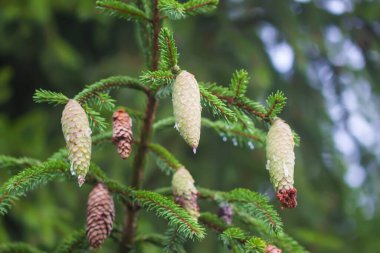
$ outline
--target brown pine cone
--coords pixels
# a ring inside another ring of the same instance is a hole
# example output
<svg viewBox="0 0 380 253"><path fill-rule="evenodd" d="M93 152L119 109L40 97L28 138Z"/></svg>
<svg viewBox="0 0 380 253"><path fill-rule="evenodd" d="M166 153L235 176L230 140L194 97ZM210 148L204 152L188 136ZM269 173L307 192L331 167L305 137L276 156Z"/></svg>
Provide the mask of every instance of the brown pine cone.
<svg viewBox="0 0 380 253"><path fill-rule="evenodd" d="M102 183L98 183L92 190L89 195L87 206L87 219L86 232L87 238L91 247L96 248L100 247L101 245L109 235L111 232L115 216L114 202L106 187Z"/></svg>
<svg viewBox="0 0 380 253"><path fill-rule="evenodd" d="M128 113L123 110L124 109L118 109L120 110L115 111L113 115L113 134L112 139L114 144L117 145L119 155L120 155L122 159L124 159L128 158L131 152L131 147L133 140L132 124L132 120L128 114Z"/></svg>

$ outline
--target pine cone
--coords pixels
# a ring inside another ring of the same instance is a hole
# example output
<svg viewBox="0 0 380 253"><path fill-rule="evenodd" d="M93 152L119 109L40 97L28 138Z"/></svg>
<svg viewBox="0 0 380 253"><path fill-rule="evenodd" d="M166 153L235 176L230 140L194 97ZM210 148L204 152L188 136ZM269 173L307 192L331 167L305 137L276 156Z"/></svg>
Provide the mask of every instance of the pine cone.
<svg viewBox="0 0 380 253"><path fill-rule="evenodd" d="M269 171L271 181L277 192L276 196L280 201L283 208L295 208L297 205L297 190L293 187L294 179L294 171L295 159L293 135L289 125L277 117L272 124L268 133L266 147L267 159L267 168Z"/></svg>
<svg viewBox="0 0 380 253"><path fill-rule="evenodd" d="M192 74L186 71L181 71L176 78L173 87L172 98L173 106L173 110L176 123L176 127L184 139L193 149L194 153L195 153L199 143L200 138L201 120L201 114L200 93L197 81Z"/></svg>
<svg viewBox="0 0 380 253"><path fill-rule="evenodd" d="M83 184L90 165L91 153L91 130L89 126L89 122L86 113L78 102L72 99L70 99L63 110L61 122L64 136L66 142L69 155L69 159L71 163L71 171L72 175L77 175L79 187Z"/></svg>
<svg viewBox="0 0 380 253"><path fill-rule="evenodd" d="M224 202L219 205L218 216L224 220L227 225L231 225L232 224L233 214L233 209L232 207L229 203L225 202Z"/></svg>
<svg viewBox="0 0 380 253"><path fill-rule="evenodd" d="M265 248L265 253L282 253L282 250L278 248L273 245L267 245L266 250Z"/></svg>
<svg viewBox="0 0 380 253"><path fill-rule="evenodd" d="M108 191L106 187L102 183L98 183L92 190L89 195L87 206L87 218L86 233L90 246L94 248L98 248L105 240L110 234L112 229L115 216L114 204L113 200Z"/></svg>
<svg viewBox="0 0 380 253"><path fill-rule="evenodd" d="M188 170L183 167L175 172L172 179L172 186L173 194L176 203L182 206L190 215L196 219L200 216L198 202L197 204L197 199L199 194L197 190L194 185L194 180Z"/></svg>
<svg viewBox="0 0 380 253"><path fill-rule="evenodd" d="M132 120L128 114L128 113L123 110L124 109L118 109L120 110L115 111L113 115L113 134L112 139L114 144L117 145L119 155L120 155L122 159L124 159L128 158L131 152L131 147L133 140L132 124Z"/></svg>

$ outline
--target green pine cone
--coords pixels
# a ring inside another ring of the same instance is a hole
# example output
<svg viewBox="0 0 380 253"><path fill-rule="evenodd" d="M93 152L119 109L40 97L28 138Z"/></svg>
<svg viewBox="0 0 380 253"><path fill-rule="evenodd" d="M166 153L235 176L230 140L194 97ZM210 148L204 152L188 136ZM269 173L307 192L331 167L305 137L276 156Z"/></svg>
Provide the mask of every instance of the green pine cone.
<svg viewBox="0 0 380 253"><path fill-rule="evenodd" d="M194 184L194 180L188 170L183 167L177 170L174 174L172 180L172 186L173 194L176 203L180 205L195 219L196 219L200 216L198 202L197 204L197 199L199 194Z"/></svg>
<svg viewBox="0 0 380 253"><path fill-rule="evenodd" d="M91 153L91 131L86 113L79 103L76 100L70 99L63 110L61 122L62 126L62 129L67 146L71 168L70 168L72 175L76 175L78 178L78 183L80 187L83 184L90 165Z"/></svg>
<svg viewBox="0 0 380 253"><path fill-rule="evenodd" d="M201 124L201 114L200 93L197 81L192 74L186 71L181 71L176 78L173 87L172 98L174 115L176 123L176 127L184 139L193 149L194 153L195 153L199 143L200 138Z"/></svg>
<svg viewBox="0 0 380 253"><path fill-rule="evenodd" d="M267 168L270 174L270 178L273 185L277 192L277 196L283 207L292 208L296 206L296 190L293 186L294 182L294 171L295 159L293 135L289 125L282 120L278 118L273 121L267 136L266 150L267 158Z"/></svg>

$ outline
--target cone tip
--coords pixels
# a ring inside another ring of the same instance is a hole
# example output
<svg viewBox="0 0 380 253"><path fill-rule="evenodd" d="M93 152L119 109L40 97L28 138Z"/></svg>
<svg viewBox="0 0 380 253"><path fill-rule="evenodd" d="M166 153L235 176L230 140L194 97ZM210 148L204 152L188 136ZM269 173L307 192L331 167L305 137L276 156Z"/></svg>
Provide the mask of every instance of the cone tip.
<svg viewBox="0 0 380 253"><path fill-rule="evenodd" d="M193 153L196 154L197 150L197 148L195 147L193 147Z"/></svg>
<svg viewBox="0 0 380 253"><path fill-rule="evenodd" d="M281 203L281 207L282 209L287 208L295 208L297 205L297 192L296 188L290 188L292 189L287 189L279 190L276 195L278 199Z"/></svg>
<svg viewBox="0 0 380 253"><path fill-rule="evenodd" d="M83 176L78 176L78 184L80 188L84 183L85 181L85 177Z"/></svg>

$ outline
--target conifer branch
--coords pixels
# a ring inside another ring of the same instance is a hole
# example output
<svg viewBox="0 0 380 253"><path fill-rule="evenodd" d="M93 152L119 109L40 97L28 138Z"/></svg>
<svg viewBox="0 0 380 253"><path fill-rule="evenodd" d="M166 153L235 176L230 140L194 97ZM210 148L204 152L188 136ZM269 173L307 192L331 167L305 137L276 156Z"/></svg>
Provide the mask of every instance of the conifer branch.
<svg viewBox="0 0 380 253"><path fill-rule="evenodd" d="M172 82L175 77L176 76L170 72L172 71L166 70L159 70L157 71L144 71L140 77L140 81L145 84L154 92L155 92L161 88L172 83Z"/></svg>
<svg viewBox="0 0 380 253"><path fill-rule="evenodd" d="M246 146L252 149L254 148L254 143L264 144L266 137L264 132L259 129L251 127L243 126L236 123L232 124L228 124L222 121L211 121L206 118L202 118L202 126L208 127L213 129L222 137L225 142L227 139L231 139L235 145L241 145Z"/></svg>
<svg viewBox="0 0 380 253"><path fill-rule="evenodd" d="M80 250L85 250L89 248L89 245L87 241L86 235L86 231L83 229L76 231L67 238L55 249L54 253L69 253L74 252Z"/></svg>
<svg viewBox="0 0 380 253"><path fill-rule="evenodd" d="M135 241L135 243L149 243L158 247L163 248L164 246L164 244L165 236L160 234L152 233L153 234L148 234L140 235L136 236Z"/></svg>
<svg viewBox="0 0 380 253"><path fill-rule="evenodd" d="M178 232L178 228L175 226L170 226L168 230L167 230L165 234L165 238L163 242L163 251L169 253L184 253L186 252L183 247L184 242L185 244L186 239Z"/></svg>
<svg viewBox="0 0 380 253"><path fill-rule="evenodd" d="M125 3L120 1L114 0L98 0L97 2L96 0L97 9L102 12L119 18L123 18L127 20L138 21L146 21L151 22L151 20L146 16L144 12L137 7L133 5L130 3Z"/></svg>
<svg viewBox="0 0 380 253"><path fill-rule="evenodd" d="M255 218L248 214L239 210L236 210L235 213L240 220L250 226L254 230L258 232L263 237L267 240L272 242L283 250L283 253L308 253L308 251L306 250L287 234L284 232L276 234L273 234L268 231L266 224L262 220Z"/></svg>
<svg viewBox="0 0 380 253"><path fill-rule="evenodd" d="M176 0L160 0L158 5L160 10L164 15L170 19L175 20L181 19L185 17L185 9L183 5Z"/></svg>
<svg viewBox="0 0 380 253"><path fill-rule="evenodd" d="M113 77L106 78L85 87L86 88L76 95L74 98L76 100L81 104L87 103L88 101L99 93L107 92L113 89L120 88L129 88L139 90L148 93L148 88L144 86L137 80L133 78L126 76L111 76Z"/></svg>
<svg viewBox="0 0 380 253"><path fill-rule="evenodd" d="M277 115L281 113L282 109L285 107L286 103L286 98L283 92L282 91L278 91L274 93L273 93L268 97L266 101L267 105L267 109L266 114L265 113L266 118L272 119L276 117Z"/></svg>
<svg viewBox="0 0 380 253"><path fill-rule="evenodd" d="M148 143L149 150L156 156L157 160L157 165L168 175L175 172L178 168L184 167L167 149L162 146L158 144L150 143L149 145Z"/></svg>
<svg viewBox="0 0 380 253"><path fill-rule="evenodd" d="M159 36L159 48L160 56L159 65L160 69L165 70L172 70L178 63L179 54L178 53L173 34L168 28L165 27L161 29ZM180 5L178 2L176 3Z"/></svg>
<svg viewBox="0 0 380 253"><path fill-rule="evenodd" d="M136 201L144 207L155 212L157 216L161 217L168 220L169 225L178 227L178 232L182 234L185 237L191 239L203 239L205 235L204 228L198 224L196 220L192 217L181 207L176 204L171 200L157 193L148 191L140 190L136 190L133 195Z"/></svg>
<svg viewBox="0 0 380 253"><path fill-rule="evenodd" d="M190 0L183 4L185 12L188 15L194 15L206 13L213 11L217 6L219 4L219 0Z"/></svg>
<svg viewBox="0 0 380 253"><path fill-rule="evenodd" d="M9 156L4 155L0 155L0 170L1 168L18 167L27 167L37 165L41 163L39 160L33 158L25 157L17 158Z"/></svg>
<svg viewBox="0 0 380 253"><path fill-rule="evenodd" d="M24 170L19 173L11 178L4 184L0 188L0 214L5 214L15 200L24 195L29 191L33 190L33 189L50 181L58 175L60 175L63 170L70 168L70 164L66 162L58 161L50 161L34 166Z"/></svg>
<svg viewBox="0 0 380 253"><path fill-rule="evenodd" d="M153 125L154 132L155 131L160 131L166 128L170 127L174 127L175 121L174 117L173 116L169 116L171 117L164 118L155 122Z"/></svg>
<svg viewBox="0 0 380 253"><path fill-rule="evenodd" d="M56 105L60 105L65 104L67 103L69 99L64 95L61 93L45 90L41 89L37 89L34 94L33 97L34 102L39 103L46 103Z"/></svg>
<svg viewBox="0 0 380 253"><path fill-rule="evenodd" d="M230 88L233 93L234 93L234 97L237 98L243 96L246 92L248 85L249 79L248 72L245 70L239 70L234 72L231 81Z"/></svg>
<svg viewBox="0 0 380 253"><path fill-rule="evenodd" d="M91 128L99 129L101 131L105 130L108 126L108 124L104 117L97 111L92 108L86 104L85 105L84 103L83 108L85 111L89 120L89 121Z"/></svg>
<svg viewBox="0 0 380 253"><path fill-rule="evenodd" d="M20 242L15 242L13 243L6 243L0 244L0 253L42 253L44 252L36 248L29 244Z"/></svg>
<svg viewBox="0 0 380 253"><path fill-rule="evenodd" d="M210 92L207 88L201 85L199 85L199 89L201 94L201 99L203 106L209 108L213 115L216 116L221 117L227 120L228 121L235 122L237 119L235 114L232 110L228 108L226 104L216 96Z"/></svg>
<svg viewBox="0 0 380 253"><path fill-rule="evenodd" d="M226 193L221 196L224 200L229 202L233 204L235 209L239 210L259 219L264 221L267 225L268 231L272 231L276 233L281 233L283 225L280 218L278 214L269 203L268 199L262 195L255 192L250 191L246 189L236 189L232 191L227 193Z"/></svg>

